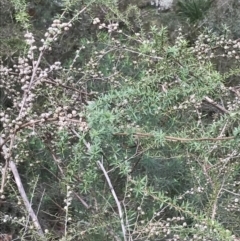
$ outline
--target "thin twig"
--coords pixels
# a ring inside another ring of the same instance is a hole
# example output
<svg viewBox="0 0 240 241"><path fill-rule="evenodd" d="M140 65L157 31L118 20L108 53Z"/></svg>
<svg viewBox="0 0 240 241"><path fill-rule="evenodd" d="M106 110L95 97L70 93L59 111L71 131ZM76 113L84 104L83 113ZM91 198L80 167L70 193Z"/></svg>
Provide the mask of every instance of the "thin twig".
<svg viewBox="0 0 240 241"><path fill-rule="evenodd" d="M14 130L15 132L15 134L25 128L29 128L33 126L38 124L41 125L42 123L53 122L57 122L59 121L59 117L51 117L47 118L44 118L44 120L42 119L35 120L28 122L24 123ZM82 122L82 121L75 119L70 119L66 117L65 120L66 122L71 123L81 124ZM8 135L4 140L2 139L0 143L0 150L10 139L10 135Z"/></svg>
<svg viewBox="0 0 240 241"><path fill-rule="evenodd" d="M33 190L30 201L30 206L32 206L32 202L36 188L38 180L39 180L39 176L38 176L36 181L35 182L33 189ZM24 237L26 235L28 227L30 216L29 218L29 214L25 223L25 229L23 235ZM38 215L37 213L36 216Z"/></svg>
<svg viewBox="0 0 240 241"><path fill-rule="evenodd" d="M65 84L58 83L53 80L49 80L45 79L47 80L43 80L43 82L57 86L61 86L60 87L64 88L77 92L77 93L86 95L91 96L95 94L93 93L89 93L81 91L80 91L77 89L69 86L63 85Z"/></svg>
<svg viewBox="0 0 240 241"><path fill-rule="evenodd" d="M64 174L63 170L60 165L59 161L55 154L54 154L49 146L45 143L45 144L49 150L57 166L61 173L61 177L65 178L63 177L65 177ZM88 209L92 206L90 206L84 201L82 197L81 197L75 192L73 192L74 194L87 210ZM59 178L57 177L56 177L57 179Z"/></svg>
<svg viewBox="0 0 240 241"><path fill-rule="evenodd" d="M211 219L214 220L217 212L217 206L220 194L221 194L222 188L224 185L225 180L223 180L223 182L219 190L218 191L216 198L215 198L213 206L212 211Z"/></svg>
<svg viewBox="0 0 240 241"><path fill-rule="evenodd" d="M214 141L212 142L218 141L231 140L235 138L235 136L225 137L210 138L206 137L200 138L186 138L170 136L165 136L165 140L168 141L178 141L182 142L197 141ZM137 132L132 134L134 135L133 136L145 138L143 137L154 137L154 135L150 133L141 133ZM120 133L116 133L113 135L122 136L126 136L130 135L130 134L123 132L118 132Z"/></svg>
<svg viewBox="0 0 240 241"><path fill-rule="evenodd" d="M240 196L240 194L236 193L233 192L223 188L221 189L236 196Z"/></svg>
<svg viewBox="0 0 240 241"><path fill-rule="evenodd" d="M155 56L150 55L146 54L133 50L125 48L122 48L122 50L134 53L138 54L139 56L143 56L148 57L153 59L162 60L163 60L163 57Z"/></svg>
<svg viewBox="0 0 240 241"><path fill-rule="evenodd" d="M40 207L42 203L43 198L45 193L45 187L41 196L41 197L37 210L36 214L37 216L40 210Z"/></svg>
<svg viewBox="0 0 240 241"><path fill-rule="evenodd" d="M114 198L118 208L118 211L121 224L122 231L124 239L124 241L127 241L126 234L126 229L124 224L122 208L121 209L121 205L114 190L110 179L103 165L100 161L97 161L97 163L103 172L108 184Z"/></svg>
<svg viewBox="0 0 240 241"><path fill-rule="evenodd" d="M82 198L75 192L73 192L74 194L83 205L86 209L88 209L92 206L90 206L83 200L83 198Z"/></svg>

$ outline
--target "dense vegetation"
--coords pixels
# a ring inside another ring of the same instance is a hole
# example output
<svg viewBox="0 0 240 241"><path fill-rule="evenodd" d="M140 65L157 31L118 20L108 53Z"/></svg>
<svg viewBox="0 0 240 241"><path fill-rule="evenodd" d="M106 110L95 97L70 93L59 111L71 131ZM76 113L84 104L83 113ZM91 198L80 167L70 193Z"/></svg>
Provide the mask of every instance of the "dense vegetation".
<svg viewBox="0 0 240 241"><path fill-rule="evenodd" d="M156 7L142 1L131 4L111 0L79 1L47 1L2 0L1 5L0 69L0 129L1 163L0 240L68 240L101 241L192 240L235 241L240 240L240 200L239 127L240 107L239 77L240 41L235 25L222 25L213 13L222 9L222 15L231 10L231 19L237 21L238 6L235 1L229 1L228 8L220 1L179 0L169 12L157 12Z"/></svg>

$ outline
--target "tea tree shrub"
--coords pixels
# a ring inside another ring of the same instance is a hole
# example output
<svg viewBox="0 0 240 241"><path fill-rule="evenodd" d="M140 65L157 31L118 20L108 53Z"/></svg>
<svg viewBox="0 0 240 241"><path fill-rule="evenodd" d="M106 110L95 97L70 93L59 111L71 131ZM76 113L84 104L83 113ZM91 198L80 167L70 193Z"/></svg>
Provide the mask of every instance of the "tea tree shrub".
<svg viewBox="0 0 240 241"><path fill-rule="evenodd" d="M31 31L25 34L25 41L28 46L26 54L20 55L12 67L0 64L0 86L3 93L10 100L11 106L1 106L1 206L1 232L23 240L50 240L54 238L60 240L192 240L239 240L239 155L238 151L239 141L239 104L238 87L227 83L229 76L238 75L237 61L232 69L226 72L217 70L212 59L218 58L216 50L222 51L220 42L215 42L214 34L210 35L207 42L202 35L191 49L180 30L176 41L172 45L167 36L167 29L154 27L147 33L142 29L133 33L130 24L121 29L119 22L117 4L103 5L110 12L107 24L96 15L92 20L92 24L96 29L96 35L79 39L80 47L75 51L75 55L63 65L60 61L48 62L52 47L62 35L68 32L85 11L95 12L96 5L89 5L82 7L70 22L57 17L46 31L38 46ZM227 44L231 48L239 44L237 40Z"/></svg>

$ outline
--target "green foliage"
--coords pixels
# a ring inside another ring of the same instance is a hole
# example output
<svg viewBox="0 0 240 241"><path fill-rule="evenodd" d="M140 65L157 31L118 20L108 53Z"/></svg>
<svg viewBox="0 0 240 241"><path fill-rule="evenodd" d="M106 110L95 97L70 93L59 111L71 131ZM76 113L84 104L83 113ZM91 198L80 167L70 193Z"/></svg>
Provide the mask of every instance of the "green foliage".
<svg viewBox="0 0 240 241"><path fill-rule="evenodd" d="M192 23L194 23L203 18L211 6L213 2L212 0L179 0L177 4L177 11L180 16L188 20Z"/></svg>
<svg viewBox="0 0 240 241"><path fill-rule="evenodd" d="M27 2L24 0L11 0L12 3L15 9L16 15L15 13L15 18L18 23L24 28L26 29L30 27L29 18L30 17L27 12Z"/></svg>
<svg viewBox="0 0 240 241"><path fill-rule="evenodd" d="M2 54L2 56L6 55L6 58L12 57L16 52L21 53L23 53L27 46L26 45L24 41L18 37L14 37L13 35L13 37L5 39L0 39L0 50Z"/></svg>

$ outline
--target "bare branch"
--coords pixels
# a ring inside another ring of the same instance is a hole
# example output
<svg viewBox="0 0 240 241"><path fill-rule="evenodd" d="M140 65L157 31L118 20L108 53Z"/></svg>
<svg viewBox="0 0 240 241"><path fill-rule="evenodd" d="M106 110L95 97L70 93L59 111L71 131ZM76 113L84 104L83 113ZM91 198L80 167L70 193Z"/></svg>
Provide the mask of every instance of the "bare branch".
<svg viewBox="0 0 240 241"><path fill-rule="evenodd" d="M38 219L30 204L20 178L17 168L14 162L12 161L9 162L9 167L10 167L15 179L19 192L22 198L25 205L26 209L28 212L32 220L34 225L37 230L39 235L43 237L44 237L44 234L38 221Z"/></svg>
<svg viewBox="0 0 240 241"><path fill-rule="evenodd" d="M210 98L209 97L205 97L204 100L211 104L223 112L227 114L229 114L229 111L227 110L222 106L218 104Z"/></svg>
<svg viewBox="0 0 240 241"><path fill-rule="evenodd" d="M108 184L114 198L118 208L118 211L121 224L123 236L124 237L124 241L127 241L126 234L126 230L123 218L123 214L122 210L121 205L114 190L110 179L103 165L100 161L97 161L97 165L98 164L100 168L103 172Z"/></svg>
<svg viewBox="0 0 240 241"><path fill-rule="evenodd" d="M34 225L38 232L40 236L44 237L44 234L38 221L38 219L32 208L28 199L25 191L20 178L17 168L14 162L11 159L10 161L5 159L6 163L4 171L5 173L7 170L9 164L9 166L12 172L18 188L20 194L22 198L28 213L32 219ZM6 152L8 152L8 148L3 144L3 140L4 139L0 138L0 143L2 146L3 152L6 156L10 155ZM3 177L2 180L2 185L3 185L1 188L2 190L4 186L4 179L6 177ZM14 139L11 139L11 143L13 140Z"/></svg>

